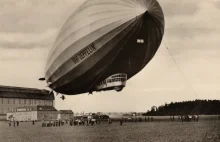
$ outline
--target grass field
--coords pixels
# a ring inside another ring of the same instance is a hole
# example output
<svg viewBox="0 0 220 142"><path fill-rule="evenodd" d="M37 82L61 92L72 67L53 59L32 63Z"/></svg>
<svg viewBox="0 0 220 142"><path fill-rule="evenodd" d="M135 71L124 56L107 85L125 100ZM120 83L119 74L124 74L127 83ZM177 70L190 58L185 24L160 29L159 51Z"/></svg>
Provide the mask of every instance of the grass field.
<svg viewBox="0 0 220 142"><path fill-rule="evenodd" d="M214 142L212 141L220 142L220 120L213 120L211 121L189 122L152 122L124 123L123 126L119 126L116 122L109 126L106 124L107 123L93 126L74 126L52 127L42 128L40 123L36 123L34 126L30 123L20 123L20 127L9 127L7 122L0 122L0 142L65 142L69 141L74 142L86 141L91 142L97 142L101 141L105 142L130 141L134 142L139 141L147 142L145 141L154 142L197 142L201 141L208 142Z"/></svg>

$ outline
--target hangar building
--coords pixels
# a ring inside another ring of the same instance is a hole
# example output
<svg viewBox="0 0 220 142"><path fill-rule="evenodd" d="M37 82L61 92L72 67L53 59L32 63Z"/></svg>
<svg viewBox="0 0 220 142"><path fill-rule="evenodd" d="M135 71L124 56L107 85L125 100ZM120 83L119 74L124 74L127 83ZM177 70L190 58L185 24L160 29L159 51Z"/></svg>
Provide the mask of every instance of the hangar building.
<svg viewBox="0 0 220 142"><path fill-rule="evenodd" d="M7 113L8 112L12 111L15 108L29 106L39 106L37 105L44 106L54 106L54 94L47 90L43 90L31 88L16 87L4 86L0 86L0 115L1 117L5 117Z"/></svg>

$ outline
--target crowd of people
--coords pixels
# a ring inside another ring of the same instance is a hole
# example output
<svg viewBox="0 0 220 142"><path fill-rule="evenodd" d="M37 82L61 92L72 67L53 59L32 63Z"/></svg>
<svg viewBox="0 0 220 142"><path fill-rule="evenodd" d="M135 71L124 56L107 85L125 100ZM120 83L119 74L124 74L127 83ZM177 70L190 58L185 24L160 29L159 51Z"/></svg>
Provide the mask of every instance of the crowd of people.
<svg viewBox="0 0 220 142"><path fill-rule="evenodd" d="M111 118L109 118L104 120L98 119L77 119L73 120L75 119L69 120L57 120L51 121L53 120L47 121L42 121L42 127L58 127L66 125L72 126L81 125L92 126L96 124L102 124L102 122L107 122L110 126L113 122ZM123 118L116 120L113 121L115 122L119 122L120 127L121 125L122 127L123 123L128 122L141 122L145 121L146 122L155 120L152 118L154 117L147 117L149 118L145 117L144 121L142 118L125 118L121 117Z"/></svg>
<svg viewBox="0 0 220 142"><path fill-rule="evenodd" d="M11 127L13 124L14 127L18 127L19 125L19 121L14 121L16 120L11 121L10 119L9 123L9 127Z"/></svg>
<svg viewBox="0 0 220 142"><path fill-rule="evenodd" d="M199 120L199 115L183 115L181 116L177 116L178 121L187 122L192 122L190 121L198 122ZM175 116L170 116L170 120L173 121L177 120L176 119Z"/></svg>
<svg viewBox="0 0 220 142"><path fill-rule="evenodd" d="M104 120L100 119L92 119L94 118L88 119L83 118L79 119L63 120L51 120L47 121L43 120L41 121L42 123L42 127L60 127L66 125L72 126L81 125L92 126L96 124L102 124L102 122L107 122L109 126L110 125L114 122L114 123L118 123L121 127L124 123L129 122L149 122L158 121L153 119L155 118L153 117L148 116L143 118L139 117L123 117L120 119L115 119L113 120L110 118ZM182 116L170 116L170 121L174 121L191 122L191 121L198 122L199 120L199 116L197 115L186 115ZM18 127L19 125L19 121L11 120L9 122L8 120L9 127ZM35 125L35 121L32 121L32 125ZM218 114L217 119L220 120L220 115L219 116Z"/></svg>
<svg viewBox="0 0 220 142"><path fill-rule="evenodd" d="M65 122L60 120L50 121L44 121L43 119L42 123L42 127L55 127L60 126L58 127L63 126L64 126ZM66 123L67 123L67 122L66 121Z"/></svg>
<svg viewBox="0 0 220 142"><path fill-rule="evenodd" d="M89 119L85 119L81 118L81 119L61 120L42 120L41 122L41 126L44 127L60 127L66 125L72 126L81 125L92 126L96 124L102 124L102 122L107 122L109 126L110 125L113 123L113 120L110 118L104 120L102 119L92 119L94 118ZM119 122L120 127L121 126L126 122L143 122L143 121L147 122L154 121L153 117L145 117L145 119L134 117L136 118L123 118L123 117L120 119L114 120L114 122ZM19 125L19 121L11 120L9 122L8 120L9 127L14 126L14 127L18 127ZM32 121L32 125L35 125L35 121Z"/></svg>
<svg viewBox="0 0 220 142"><path fill-rule="evenodd" d="M57 120L51 121L53 120L47 121L42 121L42 127L58 127L66 125L72 126L81 125L85 125L89 126L89 125L93 126L95 124L101 124L101 120L99 119L72 119L70 120Z"/></svg>

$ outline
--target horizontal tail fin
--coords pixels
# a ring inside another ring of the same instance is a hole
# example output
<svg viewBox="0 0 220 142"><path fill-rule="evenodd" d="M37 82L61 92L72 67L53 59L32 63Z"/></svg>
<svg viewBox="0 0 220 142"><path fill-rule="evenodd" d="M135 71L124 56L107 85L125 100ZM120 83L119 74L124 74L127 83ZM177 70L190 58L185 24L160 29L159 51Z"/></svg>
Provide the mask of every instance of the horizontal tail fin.
<svg viewBox="0 0 220 142"><path fill-rule="evenodd" d="M45 81L45 78L39 78L40 81Z"/></svg>

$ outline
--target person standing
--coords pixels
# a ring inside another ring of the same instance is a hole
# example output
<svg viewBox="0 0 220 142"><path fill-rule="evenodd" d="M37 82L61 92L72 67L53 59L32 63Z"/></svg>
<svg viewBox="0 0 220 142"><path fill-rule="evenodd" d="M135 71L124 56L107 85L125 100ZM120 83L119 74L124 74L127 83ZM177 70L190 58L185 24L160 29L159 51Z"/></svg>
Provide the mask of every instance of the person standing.
<svg viewBox="0 0 220 142"><path fill-rule="evenodd" d="M197 123L199 120L199 115L197 115Z"/></svg>
<svg viewBox="0 0 220 142"><path fill-rule="evenodd" d="M121 119L119 123L121 127L123 124L123 120Z"/></svg>
<svg viewBox="0 0 220 142"><path fill-rule="evenodd" d="M9 121L9 127L11 127L11 121Z"/></svg>
<svg viewBox="0 0 220 142"><path fill-rule="evenodd" d="M90 120L86 119L86 126L89 126L89 121Z"/></svg>
<svg viewBox="0 0 220 142"><path fill-rule="evenodd" d="M154 118L152 116L151 119L152 123L154 120Z"/></svg>
<svg viewBox="0 0 220 142"><path fill-rule="evenodd" d="M111 125L111 118L109 118L108 121L108 125Z"/></svg>

